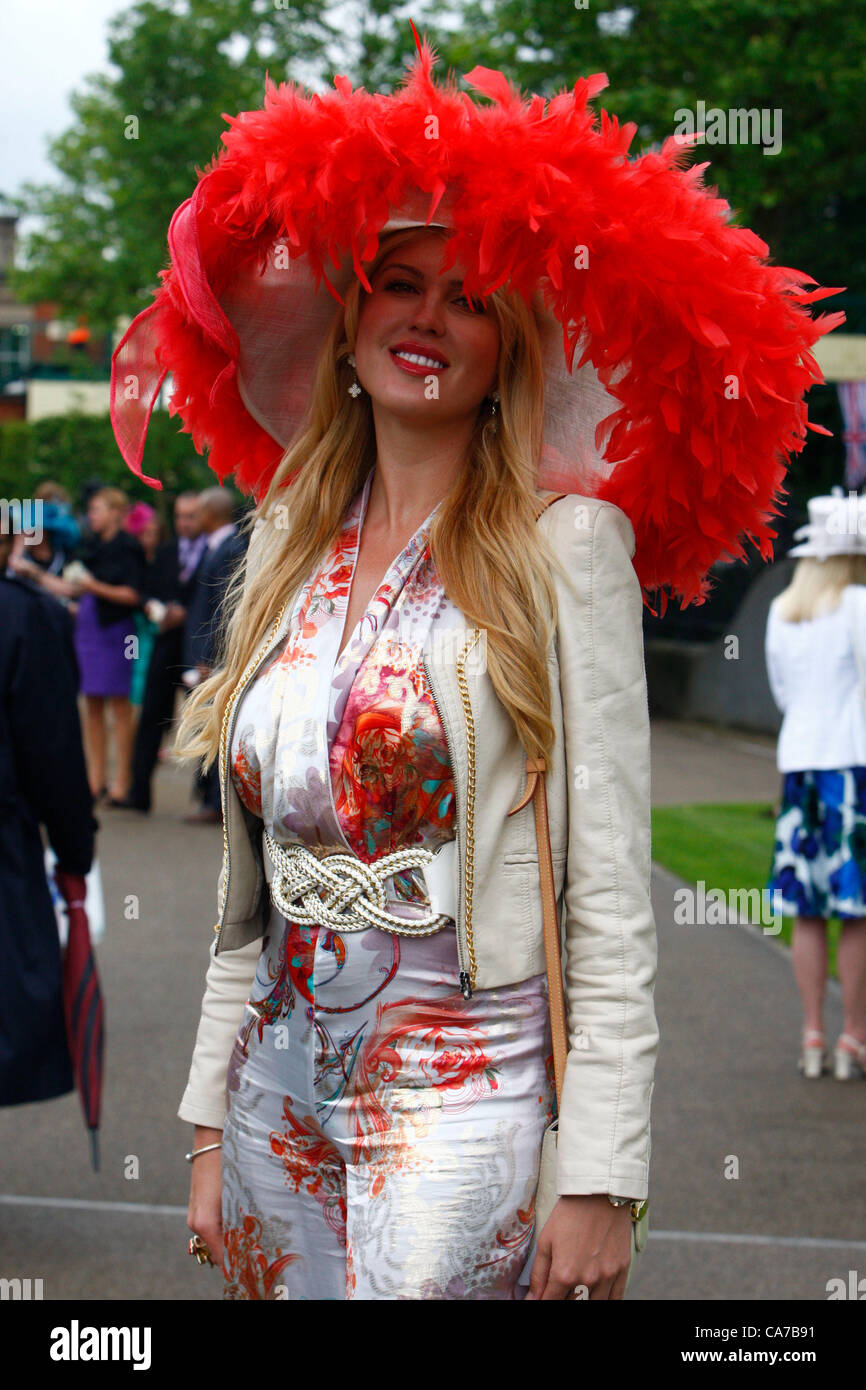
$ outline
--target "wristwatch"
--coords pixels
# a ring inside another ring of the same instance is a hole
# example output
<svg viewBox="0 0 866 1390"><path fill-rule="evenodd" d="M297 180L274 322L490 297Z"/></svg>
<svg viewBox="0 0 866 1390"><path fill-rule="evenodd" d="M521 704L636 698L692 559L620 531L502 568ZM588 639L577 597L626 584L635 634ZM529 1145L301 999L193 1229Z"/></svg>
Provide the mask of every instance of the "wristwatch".
<svg viewBox="0 0 866 1390"><path fill-rule="evenodd" d="M607 1194L609 1202L615 1207L619 1207L631 1204L635 1199Z"/></svg>

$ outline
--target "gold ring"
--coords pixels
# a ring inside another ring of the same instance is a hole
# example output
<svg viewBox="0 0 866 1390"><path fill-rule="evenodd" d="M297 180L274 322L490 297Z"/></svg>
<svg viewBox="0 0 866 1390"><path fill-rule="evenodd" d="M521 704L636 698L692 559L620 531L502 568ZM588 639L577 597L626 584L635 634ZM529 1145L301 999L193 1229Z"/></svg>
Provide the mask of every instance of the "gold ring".
<svg viewBox="0 0 866 1390"><path fill-rule="evenodd" d="M200 1236L196 1234L191 1237L188 1243L188 1253L194 1256L200 1265L207 1263L213 1266L215 1265L210 1253L208 1246Z"/></svg>

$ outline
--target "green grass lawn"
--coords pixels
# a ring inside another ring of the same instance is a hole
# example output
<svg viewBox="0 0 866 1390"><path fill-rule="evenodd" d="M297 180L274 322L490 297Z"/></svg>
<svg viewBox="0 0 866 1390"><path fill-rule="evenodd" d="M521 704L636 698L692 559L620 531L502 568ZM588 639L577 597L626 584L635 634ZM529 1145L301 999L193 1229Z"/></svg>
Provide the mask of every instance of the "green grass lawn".
<svg viewBox="0 0 866 1390"><path fill-rule="evenodd" d="M726 893L732 889L764 888L772 866L776 807L768 802L767 803L699 804L654 807L652 813L652 852L654 860L693 885L704 880L707 891L714 887ZM836 950L840 924L833 918L828 927L828 971L836 977ZM785 916L782 920L782 930L774 939L790 944L794 918Z"/></svg>

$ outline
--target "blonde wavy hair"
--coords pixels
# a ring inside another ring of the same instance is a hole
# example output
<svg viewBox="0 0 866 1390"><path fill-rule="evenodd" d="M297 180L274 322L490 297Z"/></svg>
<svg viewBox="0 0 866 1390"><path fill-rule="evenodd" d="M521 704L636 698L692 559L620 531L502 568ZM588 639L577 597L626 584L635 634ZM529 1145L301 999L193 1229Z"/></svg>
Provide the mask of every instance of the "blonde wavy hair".
<svg viewBox="0 0 866 1390"><path fill-rule="evenodd" d="M806 621L835 611L840 602L843 590L850 585L866 585L866 555L831 555L823 560L805 556L798 559L790 584L774 600L777 616L783 620L794 623Z"/></svg>
<svg viewBox="0 0 866 1390"><path fill-rule="evenodd" d="M500 330L497 385L501 396L497 426L483 400L462 470L432 521L429 550L444 590L469 624L486 632L486 670L528 756L550 757L554 741L547 655L555 631L557 603L549 566L564 570L536 523L536 469L543 441L544 391L543 358L535 314L520 296L499 289L487 298ZM282 603L298 590L338 534L347 509L376 461L376 442L370 398L348 395L354 372L346 361L356 342L362 286L356 278L345 294L318 360L303 428L280 462L268 491L244 524L251 529L260 518L266 523L255 538L259 559L246 583L242 564L226 589L215 670L186 700L173 752L180 762L200 757L204 769L218 756L222 722L230 696L272 627ZM403 242L420 235L417 226L384 235L368 273L371 279L386 255ZM430 228L422 234L448 237L449 231Z"/></svg>

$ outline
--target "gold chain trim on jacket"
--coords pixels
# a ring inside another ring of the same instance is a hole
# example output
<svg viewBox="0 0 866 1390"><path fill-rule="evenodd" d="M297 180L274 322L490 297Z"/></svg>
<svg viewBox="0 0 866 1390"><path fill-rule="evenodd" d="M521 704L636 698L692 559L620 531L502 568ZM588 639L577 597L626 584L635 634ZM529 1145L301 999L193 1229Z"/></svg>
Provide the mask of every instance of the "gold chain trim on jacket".
<svg viewBox="0 0 866 1390"><path fill-rule="evenodd" d="M465 908L465 923L470 989L474 991L477 966L473 940L472 915L474 880L474 811L475 789L475 728L465 672L466 658L480 636L480 629L475 629L458 657L456 665L458 685L463 702L467 733L467 746L468 762L466 816L466 846L464 880L466 901Z"/></svg>

